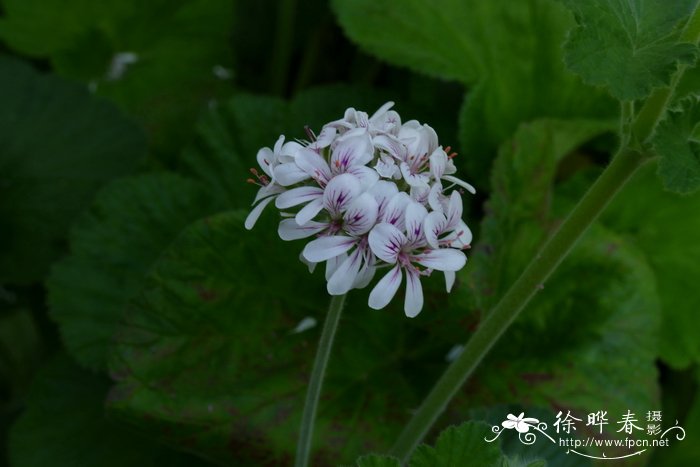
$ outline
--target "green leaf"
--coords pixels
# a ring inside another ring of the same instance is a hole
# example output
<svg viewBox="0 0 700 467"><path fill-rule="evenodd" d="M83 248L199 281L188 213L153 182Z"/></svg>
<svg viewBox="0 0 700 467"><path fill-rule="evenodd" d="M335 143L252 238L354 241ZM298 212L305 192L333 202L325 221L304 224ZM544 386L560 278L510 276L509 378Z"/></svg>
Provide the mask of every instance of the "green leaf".
<svg viewBox="0 0 700 467"><path fill-rule="evenodd" d="M128 309L123 328L118 333L112 372L119 380L111 404L115 413L174 446L187 442L195 451L224 463L280 464L292 457L307 383L320 325L299 335L291 332L302 319L311 316L321 323L328 300L324 282L318 275L310 276L298 257L300 248L276 238L276 223L261 219L254 232L243 230L245 213L234 212L206 219L191 226L162 254L145 281L143 289ZM328 372L316 426L314 465L346 462L367 451L383 451L394 438L408 414L404 409L419 401L408 378L416 378L414 371L405 372L395 363L404 350L406 319L399 313L377 313L366 306L366 295L350 296Z"/></svg>
<svg viewBox="0 0 700 467"><path fill-rule="evenodd" d="M145 140L138 127L123 117L112 105L92 97L82 88L51 76L40 75L26 65L11 59L0 58L0 100L3 104L0 113L0 243L2 247L0 258L0 282L26 283L42 278L51 262L62 252L65 234L74 218L88 206L95 191L112 178L130 172L145 153Z"/></svg>
<svg viewBox="0 0 700 467"><path fill-rule="evenodd" d="M122 467L128 465L143 467L164 465L176 467L202 467L207 464L191 456L170 451L132 433L124 426L105 417L104 402L109 385L107 380L79 369L67 357L57 357L50 361L39 373L32 388L26 409L13 427L9 439L10 463L15 467L43 467L49 465L55 467Z"/></svg>
<svg viewBox="0 0 700 467"><path fill-rule="evenodd" d="M192 174L206 185L223 208L248 208L254 198L256 187L244 182L250 177L249 168L256 166L256 154L261 147L273 147L281 133L286 135L286 141L297 139L306 139L305 125L318 133L323 124L342 118L346 108L351 107L365 110L371 113L384 103L377 93L361 87L336 85L316 88L302 92L289 102L274 97L240 94L209 109L197 126L197 137L194 143L183 152L181 164L183 172Z"/></svg>
<svg viewBox="0 0 700 467"><path fill-rule="evenodd" d="M539 117L588 118L613 115L618 109L607 96L587 86L563 65L561 45L573 20L565 7L551 0L516 2L505 0L439 0L428 2L417 0L402 1L400 6L390 0L335 0L333 4L339 21L348 36L365 50L391 63L436 77L456 80L471 87L465 99L460 116L460 159L478 187L486 187L491 162L498 145L513 133L519 124Z"/></svg>
<svg viewBox="0 0 700 467"><path fill-rule="evenodd" d="M504 458L498 443L487 443L484 438L491 438L493 434L489 426L484 423L467 422L457 427L451 427L443 431L438 438L434 447L422 445L416 449L409 463L410 467L442 467L467 465L477 467L491 467L503 462Z"/></svg>
<svg viewBox="0 0 700 467"><path fill-rule="evenodd" d="M8 412L20 404L31 381L35 370L39 363L42 351L40 332L31 312L26 309L18 309L0 310L0 376L3 407Z"/></svg>
<svg viewBox="0 0 700 467"><path fill-rule="evenodd" d="M574 12L578 25L571 33L565 47L566 54L565 61L571 70L581 75L586 82L593 85L606 86L617 99L629 101L646 97L653 88L669 85L672 75L680 64L690 64L696 59L697 49L693 44L679 43L681 28L696 4L695 0L677 0L671 8L666 0L634 0L630 1L608 0L594 0L583 2L575 0L560 0Z"/></svg>
<svg viewBox="0 0 700 467"><path fill-rule="evenodd" d="M681 102L678 110L671 110L665 119L659 125L654 135L652 143L656 152L660 157L658 168L658 173L665 188L670 191L681 194L690 194L700 189L700 141L696 129L700 121L700 103L697 97L689 97Z"/></svg>
<svg viewBox="0 0 700 467"><path fill-rule="evenodd" d="M662 465L665 467L681 467L692 465L700 456L700 399L696 393L695 399L685 415L684 420L679 424L685 431L685 438L679 441L676 437L679 431L675 430L668 433L669 447L656 449L653 465ZM674 420L665 419L663 425L664 429L674 425Z"/></svg>
<svg viewBox="0 0 700 467"><path fill-rule="evenodd" d="M81 80L102 95L109 97L136 116L145 124L155 145L165 152L178 150L188 139L199 109L211 99L229 94L232 56L229 37L234 15L234 5L226 0L179 0L175 2L160 0L147 2L114 0L93 3L82 0L3 0L5 17L0 22L0 36L15 50L37 57L50 58L56 70L64 76ZM136 61L119 66L118 61L126 57L124 53L132 54Z"/></svg>
<svg viewBox="0 0 700 467"><path fill-rule="evenodd" d="M660 356L667 363L679 369L700 361L700 329L697 325L697 311L700 307L700 295L696 291L700 268L696 258L700 257L700 217L696 215L700 210L700 194L682 197L664 191L655 178L655 164L649 164L640 170L617 197L603 216L603 222L612 229L623 234L644 251L655 274L663 312L660 345Z"/></svg>
<svg viewBox="0 0 700 467"><path fill-rule="evenodd" d="M48 280L49 300L52 318L58 323L64 342L72 356L83 365L92 369L106 369L113 334L121 318L127 302L140 288L147 271L160 254L188 224L211 213L210 199L200 184L172 174L160 173L122 179L112 183L99 193L93 206L76 224L70 236L71 255L55 265Z"/></svg>

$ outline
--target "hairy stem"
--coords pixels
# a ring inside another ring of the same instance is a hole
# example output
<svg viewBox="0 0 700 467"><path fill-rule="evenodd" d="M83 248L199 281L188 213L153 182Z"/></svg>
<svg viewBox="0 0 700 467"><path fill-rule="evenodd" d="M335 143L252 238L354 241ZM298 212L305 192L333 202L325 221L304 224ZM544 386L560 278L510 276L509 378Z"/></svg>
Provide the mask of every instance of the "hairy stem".
<svg viewBox="0 0 700 467"><path fill-rule="evenodd" d="M342 311L346 295L332 297L319 343L307 391L298 440L295 467L306 467L309 463L310 454L317 408L322 386L334 339Z"/></svg>

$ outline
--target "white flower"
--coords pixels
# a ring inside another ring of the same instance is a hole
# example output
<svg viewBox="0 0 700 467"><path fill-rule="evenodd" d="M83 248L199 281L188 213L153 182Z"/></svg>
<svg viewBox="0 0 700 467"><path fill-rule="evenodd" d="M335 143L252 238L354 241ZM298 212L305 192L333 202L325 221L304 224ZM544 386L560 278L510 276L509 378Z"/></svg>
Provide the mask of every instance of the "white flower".
<svg viewBox="0 0 700 467"><path fill-rule="evenodd" d="M258 153L258 162L264 174L251 169L257 180L250 180L260 186L254 202L254 208L246 220L246 228L252 228L265 206L273 201L283 217L277 231L283 240L310 239L300 257L312 272L316 264L325 262L327 289L330 295L342 295L352 289L368 287L378 269L388 269L370 293L369 304L372 308L383 308L392 300L406 275L405 314L410 317L416 316L423 307L423 293L420 278L436 270L444 272L449 293L455 280L455 272L465 265L466 257L462 250L469 247L472 237L469 229L462 219L462 199L458 186L472 192L474 187L453 176L456 171L449 148L443 149L433 129L414 120L402 124L400 116L393 109L390 101L371 116L353 108L347 109L343 118L325 125L317 136L307 127L308 142L284 142L284 136L280 137L273 149L263 148Z"/></svg>
<svg viewBox="0 0 700 467"><path fill-rule="evenodd" d="M534 418L524 418L524 411L517 416L517 417L512 414L507 414L507 420L502 422L502 426L507 429L511 429L515 428L519 433L528 433L530 426L536 426L539 420Z"/></svg>

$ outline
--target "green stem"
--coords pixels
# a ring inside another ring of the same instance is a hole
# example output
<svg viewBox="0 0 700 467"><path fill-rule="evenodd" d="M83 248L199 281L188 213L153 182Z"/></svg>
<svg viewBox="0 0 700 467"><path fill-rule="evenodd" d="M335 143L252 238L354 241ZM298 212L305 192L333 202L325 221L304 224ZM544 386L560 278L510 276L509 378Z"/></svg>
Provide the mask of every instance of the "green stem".
<svg viewBox="0 0 700 467"><path fill-rule="evenodd" d="M638 143L645 143L647 139L651 137L654 129L656 125L663 115L669 103L675 89L678 83L687 69L687 65L681 65L672 79L670 87L656 88L645 102L636 119L633 126L632 133ZM696 6L685 27L680 37L680 42L693 43L697 43L700 38L700 1Z"/></svg>
<svg viewBox="0 0 700 467"><path fill-rule="evenodd" d="M481 323L468 342L460 355L448 368L438 381L403 431L390 453L406 462L409 456L447 406L449 402L489 351L537 291L541 289L546 280L608 203L646 159L642 154L626 150L616 155L608 167L593 185L552 237L548 241L496 306Z"/></svg>
<svg viewBox="0 0 700 467"><path fill-rule="evenodd" d="M306 467L309 462L316 413L325 373L337 328L341 315L346 295L332 297L319 343L306 395L297 447L295 467Z"/></svg>

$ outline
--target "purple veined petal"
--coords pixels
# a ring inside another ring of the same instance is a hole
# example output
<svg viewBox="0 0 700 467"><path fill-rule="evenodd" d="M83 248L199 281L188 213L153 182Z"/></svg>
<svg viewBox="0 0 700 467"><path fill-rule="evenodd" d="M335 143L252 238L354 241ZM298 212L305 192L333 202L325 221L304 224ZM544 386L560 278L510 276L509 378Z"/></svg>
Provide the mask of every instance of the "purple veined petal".
<svg viewBox="0 0 700 467"><path fill-rule="evenodd" d="M340 264L328 281L327 286L327 290L330 295L341 295L347 293L352 287L358 275L362 261L362 255L360 249L358 248Z"/></svg>
<svg viewBox="0 0 700 467"><path fill-rule="evenodd" d="M371 292L369 297L368 304L372 309L382 309L390 302L395 295L402 281L402 274L400 265L395 265L375 286Z"/></svg>
<svg viewBox="0 0 700 467"><path fill-rule="evenodd" d="M455 282L456 277L456 273L453 271L444 271L445 280L446 286L446 293L450 293Z"/></svg>
<svg viewBox="0 0 700 467"><path fill-rule="evenodd" d="M335 257L331 258L326 261L325 276L325 280L328 281L333 275L339 266L346 260L348 256L345 252Z"/></svg>
<svg viewBox="0 0 700 467"><path fill-rule="evenodd" d="M404 310L407 317L412 318L418 315L422 309L423 305L423 293L418 272L412 268L406 268L406 288Z"/></svg>
<svg viewBox="0 0 700 467"><path fill-rule="evenodd" d="M288 241L306 238L325 230L328 226L328 224L311 221L302 226L298 225L294 219L284 219L279 223L278 230L278 234L282 240Z"/></svg>
<svg viewBox="0 0 700 467"><path fill-rule="evenodd" d="M323 201L322 197L318 197L310 202L305 206L296 214L295 219L298 225L303 225L307 223L315 217L323 208Z"/></svg>
<svg viewBox="0 0 700 467"><path fill-rule="evenodd" d="M355 111L355 120L357 127L361 128L365 128L369 127L369 118L367 113L362 111Z"/></svg>
<svg viewBox="0 0 700 467"><path fill-rule="evenodd" d="M377 162L374 167L374 169L380 177L391 179L400 178L400 171L393 158L388 156L382 155Z"/></svg>
<svg viewBox="0 0 700 467"><path fill-rule="evenodd" d="M342 174L332 178L325 188L323 196L323 207L334 217L339 217L348 207L362 192L361 183L356 177L350 174Z"/></svg>
<svg viewBox="0 0 700 467"><path fill-rule="evenodd" d="M384 134L376 136L372 141L374 146L378 149L385 152L394 158L400 161L403 161L407 159L407 148L399 139L393 136Z"/></svg>
<svg viewBox="0 0 700 467"><path fill-rule="evenodd" d="M405 231L409 242L413 244L421 242L424 238L424 230L423 228L424 222L428 213L427 209L421 204L417 202L410 202L406 208L405 221Z"/></svg>
<svg viewBox="0 0 700 467"><path fill-rule="evenodd" d="M269 184L264 186L259 189L254 200L252 204L254 205L259 201L265 198L282 193L287 189L279 185L274 183Z"/></svg>
<svg viewBox="0 0 700 467"><path fill-rule="evenodd" d="M260 203L256 205L246 218L244 225L247 230L251 230L254 226L261 214L264 209L274 198L274 196L270 196L270 197L263 199Z"/></svg>
<svg viewBox="0 0 700 467"><path fill-rule="evenodd" d="M309 148L302 148L296 153L295 162L298 167L305 172L312 178L323 184L327 183L332 176L330 168L324 158Z"/></svg>
<svg viewBox="0 0 700 467"><path fill-rule="evenodd" d="M399 254L403 246L409 242L405 235L394 226L387 223L379 223L370 232L368 239L371 250L379 259L391 264L396 263Z"/></svg>
<svg viewBox="0 0 700 467"><path fill-rule="evenodd" d="M256 157L258 164L263 171L271 178L273 177L273 168L277 161L275 156L273 152L270 148L265 147L260 149L257 153Z"/></svg>
<svg viewBox="0 0 700 467"><path fill-rule="evenodd" d="M412 187L423 188L429 188L429 175L426 173L417 173L413 174L408 164L403 161L399 166L402 175L407 184Z"/></svg>
<svg viewBox="0 0 700 467"><path fill-rule="evenodd" d="M450 231L449 234L440 239L439 238L440 245L446 245L453 248L462 249L470 245L473 239L471 231L464 221L460 220L454 230Z"/></svg>
<svg viewBox="0 0 700 467"><path fill-rule="evenodd" d="M444 215L440 212L433 211L426 216L424 222L424 232L426 240L429 246L435 249L439 249L439 237L444 231L447 225L447 223Z"/></svg>
<svg viewBox="0 0 700 467"><path fill-rule="evenodd" d="M428 250L414 256L412 260L428 268L441 271L459 271L466 263L466 256L462 251L451 248L440 248L442 249Z"/></svg>
<svg viewBox="0 0 700 467"><path fill-rule="evenodd" d="M363 166L372 160L373 156L373 149L369 135L365 132L364 134L349 137L345 137L341 140L332 148L332 152L330 160L331 171L336 174L347 172L350 167L359 166Z"/></svg>
<svg viewBox="0 0 700 467"><path fill-rule="evenodd" d="M461 220L463 209L462 199L460 193L457 191L453 191L451 195L448 203L446 216L447 220L447 226L446 230L450 230L454 229L458 225Z"/></svg>
<svg viewBox="0 0 700 467"><path fill-rule="evenodd" d="M349 205L343 216L344 222L343 228L348 234L359 236L365 234L376 224L378 212L378 205L373 196L368 193L363 193Z"/></svg>
<svg viewBox="0 0 700 467"><path fill-rule="evenodd" d="M343 236L325 236L314 240L307 244L303 251L305 258L309 261L316 262L320 262L328 260L344 253L354 246L358 240L351 237Z"/></svg>
<svg viewBox="0 0 700 467"><path fill-rule="evenodd" d="M286 163L278 164L273 171L275 181L283 186L288 186L293 185L309 178L309 175L298 167L295 162L288 162Z"/></svg>
<svg viewBox="0 0 700 467"><path fill-rule="evenodd" d="M389 101L384 104L370 117L369 116L369 121L372 123L380 119L393 107L395 103L393 101Z"/></svg>
<svg viewBox="0 0 700 467"><path fill-rule="evenodd" d="M411 201L410 196L404 192L399 192L391 198L387 204L382 217L380 220L393 225L400 230L403 230L405 225L405 213L406 207Z"/></svg>
<svg viewBox="0 0 700 467"><path fill-rule="evenodd" d="M437 147L432 153L429 158L430 171L432 175L435 180L439 180L445 173L447 165L448 157L442 147Z"/></svg>
<svg viewBox="0 0 700 467"><path fill-rule="evenodd" d="M464 188L468 191L473 194L477 193L476 192L475 188L471 185L463 181L462 180L450 175L445 175L441 178L450 182L451 182Z"/></svg>
<svg viewBox="0 0 700 467"><path fill-rule="evenodd" d="M366 191L372 188L379 180L379 175L376 170L370 167L366 166L356 166L348 169L347 173L353 175L360 181L361 185L362 191Z"/></svg>
<svg viewBox="0 0 700 467"><path fill-rule="evenodd" d="M430 191L427 185L422 187L410 186L410 195L413 200L421 204L427 204Z"/></svg>
<svg viewBox="0 0 700 467"><path fill-rule="evenodd" d="M355 289L360 289L364 288L369 285L374 276L376 272L376 267L368 265L365 261L356 278L352 288Z"/></svg>
<svg viewBox="0 0 700 467"><path fill-rule="evenodd" d="M378 218L382 218L385 209L390 199L398 193L398 188L395 183L383 180L379 180L368 192L374 197L378 204Z"/></svg>
<svg viewBox="0 0 700 467"><path fill-rule="evenodd" d="M323 189L318 187L312 187L302 186L284 192L277 198L275 204L278 209L285 209L310 202L323 196Z"/></svg>

